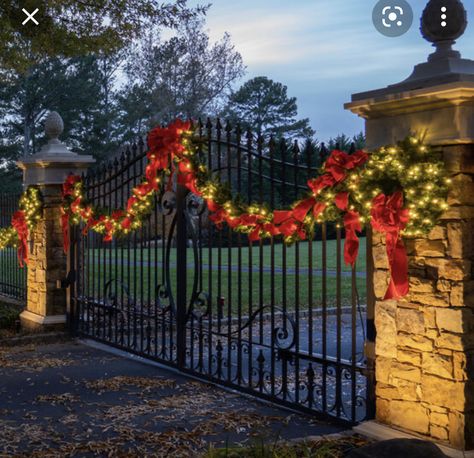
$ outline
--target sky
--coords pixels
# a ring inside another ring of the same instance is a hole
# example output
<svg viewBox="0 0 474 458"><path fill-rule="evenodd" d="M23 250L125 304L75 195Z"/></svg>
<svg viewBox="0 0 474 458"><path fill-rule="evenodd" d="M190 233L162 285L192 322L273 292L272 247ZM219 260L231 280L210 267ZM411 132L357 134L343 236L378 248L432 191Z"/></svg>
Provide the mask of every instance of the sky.
<svg viewBox="0 0 474 458"><path fill-rule="evenodd" d="M424 62L433 49L430 44L421 37L419 30L419 19L428 0L408 0L414 11L414 21L410 30L403 36L396 38L385 37L376 30L372 22L372 12L377 0L210 0L212 5L207 15L207 26L212 41L218 40L226 32L230 33L232 40L247 66L247 72L240 84L255 76L266 76L287 86L289 95L297 98L300 117L308 117L319 141L324 141L341 133L353 136L364 129L364 121L343 108L344 103L350 101L351 94L384 87L405 80L411 73L415 64ZM474 58L474 0L464 0L470 23L464 36L459 39L455 47L466 58ZM203 4L207 2L191 0L190 4Z"/></svg>

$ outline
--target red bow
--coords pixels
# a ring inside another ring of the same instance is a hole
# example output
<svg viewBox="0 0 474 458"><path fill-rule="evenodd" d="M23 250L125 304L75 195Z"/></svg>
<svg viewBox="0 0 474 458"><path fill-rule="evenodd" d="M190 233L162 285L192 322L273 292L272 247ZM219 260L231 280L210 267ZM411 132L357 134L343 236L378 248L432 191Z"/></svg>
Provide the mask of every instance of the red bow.
<svg viewBox="0 0 474 458"><path fill-rule="evenodd" d="M386 234L386 249L390 267L391 276L389 286L385 295L384 300L391 299L397 299L407 295L409 290L408 271L408 260L405 248L399 232L405 228L409 220L409 213L408 209L403 208L403 195L401 191L398 191L389 196L381 194L373 199L371 214L372 218L371 225L375 230Z"/></svg>
<svg viewBox="0 0 474 458"><path fill-rule="evenodd" d="M283 211L275 211L274 213L273 222L278 232L287 237L289 237L296 233L297 233L302 240L306 240L306 233L303 229L302 222L310 209L314 202L308 203L314 200L312 198L298 204L293 210Z"/></svg>
<svg viewBox="0 0 474 458"><path fill-rule="evenodd" d="M347 171L362 165L368 160L368 154L362 151L358 151L351 155L342 151L334 150L328 159L325 164L325 169L334 179L338 183L344 180L347 175Z"/></svg>
<svg viewBox="0 0 474 458"><path fill-rule="evenodd" d="M20 267L24 267L24 265L28 263L28 247L27 243L29 232L26 220L25 212L20 210L15 212L12 217L11 223L18 235L19 243L17 254Z"/></svg>
<svg viewBox="0 0 474 458"><path fill-rule="evenodd" d="M81 177L77 175L71 175L73 174L69 175L68 176L64 182L62 188L62 192L63 198L72 195L74 188L75 184L81 181Z"/></svg>
<svg viewBox="0 0 474 458"><path fill-rule="evenodd" d="M164 169L168 168L169 163L173 161L174 156L180 156L185 150L185 148L181 141L181 136L185 131L189 131L191 128L191 123L188 121L183 121L178 119L165 128L159 127L155 128L149 133L147 141L149 149L147 155L150 160L157 169Z"/></svg>

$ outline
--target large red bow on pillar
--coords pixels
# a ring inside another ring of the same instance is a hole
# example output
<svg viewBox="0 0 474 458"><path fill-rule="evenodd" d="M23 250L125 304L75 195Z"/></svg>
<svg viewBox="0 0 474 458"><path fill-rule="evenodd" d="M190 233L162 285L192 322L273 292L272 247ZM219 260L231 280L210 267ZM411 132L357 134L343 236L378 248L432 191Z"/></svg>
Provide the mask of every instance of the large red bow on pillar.
<svg viewBox="0 0 474 458"><path fill-rule="evenodd" d="M18 236L19 242L17 253L19 263L20 267L24 267L24 265L28 263L28 247L27 243L29 232L26 220L26 216L24 211L17 211L13 214L11 222L12 226L16 231Z"/></svg>
<svg viewBox="0 0 474 458"><path fill-rule="evenodd" d="M409 213L408 209L403 208L403 195L401 191L398 191L389 196L381 194L374 198L372 204L371 216L372 216L371 224L374 230L384 233L386 236L386 249L389 262L391 276L389 286L383 300L400 298L408 294L409 289L408 272L408 257L402 240L399 232L405 228L409 220Z"/></svg>

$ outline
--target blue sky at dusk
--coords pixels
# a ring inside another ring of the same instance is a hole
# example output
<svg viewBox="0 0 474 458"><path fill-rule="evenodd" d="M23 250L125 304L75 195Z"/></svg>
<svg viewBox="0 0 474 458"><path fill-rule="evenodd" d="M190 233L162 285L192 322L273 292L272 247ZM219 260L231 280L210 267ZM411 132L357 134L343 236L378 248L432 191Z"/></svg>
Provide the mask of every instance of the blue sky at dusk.
<svg viewBox="0 0 474 458"><path fill-rule="evenodd" d="M207 26L212 40L217 40L226 31L230 33L234 44L242 55L247 68L246 79L256 76L264 75L288 85L289 95L297 97L300 116L308 117L320 140L325 140L342 132L351 135L363 130L363 121L343 109L343 104L349 100L352 93L384 87L402 80L409 76L414 65L425 60L432 49L429 43L422 39L419 30L419 17L428 0L408 0L414 11L414 22L410 31L398 38L387 38L376 31L372 23L372 10L377 2L373 0L242 0L236 2L227 0L213 0L207 19ZM471 0L464 0L470 23L464 36L458 42L455 48L462 52L463 57L474 59L474 6ZM204 3L192 0L191 4Z"/></svg>

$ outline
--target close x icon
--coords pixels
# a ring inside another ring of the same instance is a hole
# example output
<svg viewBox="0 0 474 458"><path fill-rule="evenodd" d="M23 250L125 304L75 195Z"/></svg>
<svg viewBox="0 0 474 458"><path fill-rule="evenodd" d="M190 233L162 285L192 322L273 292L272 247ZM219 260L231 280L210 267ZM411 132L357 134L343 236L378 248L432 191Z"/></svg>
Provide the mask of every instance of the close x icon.
<svg viewBox="0 0 474 458"><path fill-rule="evenodd" d="M27 9L23 8L22 7L22 11L26 16L26 18L22 23L23 26L30 22L30 21L36 25L39 25L39 23L36 18L35 20L35 15L39 12L39 8L37 8L32 12L30 13Z"/></svg>

